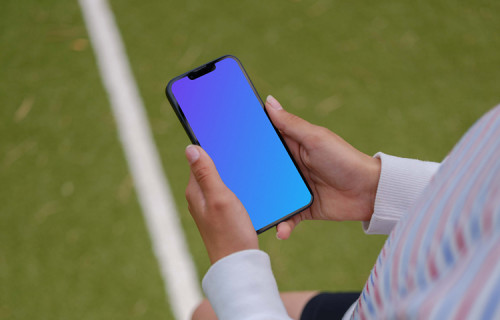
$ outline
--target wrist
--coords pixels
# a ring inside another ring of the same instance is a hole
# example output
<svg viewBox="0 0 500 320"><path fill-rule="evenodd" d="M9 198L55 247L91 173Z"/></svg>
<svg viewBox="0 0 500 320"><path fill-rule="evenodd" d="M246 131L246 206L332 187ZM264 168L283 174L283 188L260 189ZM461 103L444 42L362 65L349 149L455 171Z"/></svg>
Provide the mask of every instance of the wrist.
<svg viewBox="0 0 500 320"><path fill-rule="evenodd" d="M259 246L258 242L257 235L254 230L251 231L254 233L245 238L240 238L234 237L231 239L221 239L222 241L213 240L211 241L205 241L205 244L210 261L212 265L221 259L232 254L242 251L251 250L258 250Z"/></svg>
<svg viewBox="0 0 500 320"><path fill-rule="evenodd" d="M381 171L381 159L374 157L369 157L366 170L367 174L366 176L365 195L366 209L363 216L362 221L370 221L374 211L375 206L375 202Z"/></svg>

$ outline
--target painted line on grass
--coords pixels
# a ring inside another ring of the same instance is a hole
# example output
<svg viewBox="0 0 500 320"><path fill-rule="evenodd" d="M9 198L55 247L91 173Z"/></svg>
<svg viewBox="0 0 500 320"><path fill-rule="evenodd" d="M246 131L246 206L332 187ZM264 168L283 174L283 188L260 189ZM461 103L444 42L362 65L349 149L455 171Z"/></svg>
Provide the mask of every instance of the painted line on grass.
<svg viewBox="0 0 500 320"><path fill-rule="evenodd" d="M176 210L171 192L167 183L152 136L141 98L131 70L122 40L112 12L106 0L79 0L83 15L94 50L104 86L108 94L116 121L119 135L134 182L139 201L151 236L154 252L158 260L173 313L176 319L183 320L189 318L194 308L201 300L199 283Z"/></svg>

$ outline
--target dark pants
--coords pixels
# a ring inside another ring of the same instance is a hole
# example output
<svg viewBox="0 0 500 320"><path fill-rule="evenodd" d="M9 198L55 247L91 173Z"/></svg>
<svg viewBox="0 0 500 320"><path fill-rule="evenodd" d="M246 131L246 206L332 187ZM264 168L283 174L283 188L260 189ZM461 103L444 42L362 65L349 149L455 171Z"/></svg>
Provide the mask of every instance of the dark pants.
<svg viewBox="0 0 500 320"><path fill-rule="evenodd" d="M360 296L360 292L333 293L323 292L325 293L320 293L312 298L306 305L301 315L301 320L330 320L341 319L349 308Z"/></svg>

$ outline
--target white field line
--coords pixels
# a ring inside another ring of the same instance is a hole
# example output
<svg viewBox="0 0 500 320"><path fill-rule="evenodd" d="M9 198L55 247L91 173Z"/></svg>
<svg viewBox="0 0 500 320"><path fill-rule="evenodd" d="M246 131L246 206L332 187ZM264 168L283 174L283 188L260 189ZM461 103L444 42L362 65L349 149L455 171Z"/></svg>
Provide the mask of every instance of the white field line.
<svg viewBox="0 0 500 320"><path fill-rule="evenodd" d="M201 294L195 269L187 248L185 239L170 190L165 178L140 96L132 74L120 35L111 10L106 0L79 0L97 60L103 83L108 94L116 121L119 134L132 175L140 204L151 236L154 252L159 262L160 269L174 316L179 320L188 319L197 303L201 301Z"/></svg>

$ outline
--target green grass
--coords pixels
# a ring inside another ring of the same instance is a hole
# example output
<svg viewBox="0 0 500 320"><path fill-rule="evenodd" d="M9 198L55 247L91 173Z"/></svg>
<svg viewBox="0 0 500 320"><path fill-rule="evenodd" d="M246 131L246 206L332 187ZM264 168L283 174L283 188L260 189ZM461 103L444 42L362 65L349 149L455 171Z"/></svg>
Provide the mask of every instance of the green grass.
<svg viewBox="0 0 500 320"><path fill-rule="evenodd" d="M2 4L1 16L2 28L0 59L2 67L2 116L0 152L0 178L2 182L0 225L0 319L110 319L159 318L169 317L169 310L156 263L138 205L136 201L108 103L98 75L91 49L88 45L79 48L77 44L87 37L77 2L64 1L10 2Z"/></svg>
<svg viewBox="0 0 500 320"><path fill-rule="evenodd" d="M444 0L430 2L390 1L341 2L319 1L156 1L123 0L111 1L151 123L200 278L209 266L203 245L183 199L188 173L183 151L189 141L162 93L169 79L211 59L229 53L240 57L261 96L272 94L289 110L314 123L326 126L369 155L381 150L390 154L440 161L477 118L500 101L500 4L496 1L459 2ZM131 182L105 92L102 87L77 1L7 1L0 6L0 96L1 100L0 145L0 319L167 319L171 316L156 263ZM270 254L280 289L361 290L385 237L363 235L359 223L308 222L301 224L288 241L277 241L272 230L260 235L261 247Z"/></svg>

